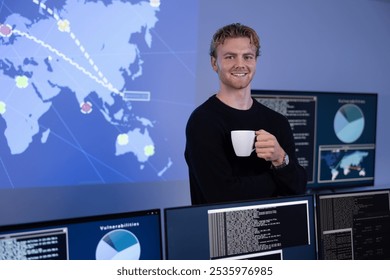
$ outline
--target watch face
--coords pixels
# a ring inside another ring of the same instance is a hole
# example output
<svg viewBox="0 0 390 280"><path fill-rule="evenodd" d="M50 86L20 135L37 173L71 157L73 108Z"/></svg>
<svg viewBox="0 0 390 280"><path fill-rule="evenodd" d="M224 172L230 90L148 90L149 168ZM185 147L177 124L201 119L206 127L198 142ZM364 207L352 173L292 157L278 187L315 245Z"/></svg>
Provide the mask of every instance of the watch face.
<svg viewBox="0 0 390 280"><path fill-rule="evenodd" d="M289 158L288 154L285 154L284 161L286 166L287 165L289 164Z"/></svg>

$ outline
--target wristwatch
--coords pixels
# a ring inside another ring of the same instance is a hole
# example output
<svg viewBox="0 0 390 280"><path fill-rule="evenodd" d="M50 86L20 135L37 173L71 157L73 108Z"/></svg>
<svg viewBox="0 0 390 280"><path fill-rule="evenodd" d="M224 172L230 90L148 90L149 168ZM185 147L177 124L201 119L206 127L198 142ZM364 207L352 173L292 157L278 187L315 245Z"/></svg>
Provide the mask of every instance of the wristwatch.
<svg viewBox="0 0 390 280"><path fill-rule="evenodd" d="M289 164L289 157L287 153L285 153L282 164L281 164L277 166L271 165L274 169L281 169L285 167Z"/></svg>

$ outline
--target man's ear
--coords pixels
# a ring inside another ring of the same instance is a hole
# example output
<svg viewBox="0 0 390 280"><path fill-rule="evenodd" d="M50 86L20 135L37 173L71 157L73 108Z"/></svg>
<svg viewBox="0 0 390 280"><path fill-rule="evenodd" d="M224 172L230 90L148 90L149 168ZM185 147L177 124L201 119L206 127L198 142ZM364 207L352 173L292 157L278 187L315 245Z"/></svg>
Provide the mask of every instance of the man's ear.
<svg viewBox="0 0 390 280"><path fill-rule="evenodd" d="M211 65L214 71L217 72L218 72L218 70L217 59L215 57L211 56Z"/></svg>

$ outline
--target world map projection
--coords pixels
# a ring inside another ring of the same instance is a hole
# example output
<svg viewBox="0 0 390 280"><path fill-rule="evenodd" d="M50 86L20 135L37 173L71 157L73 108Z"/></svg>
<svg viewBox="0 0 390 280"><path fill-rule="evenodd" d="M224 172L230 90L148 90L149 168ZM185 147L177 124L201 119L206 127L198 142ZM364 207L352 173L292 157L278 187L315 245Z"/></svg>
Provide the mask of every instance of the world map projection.
<svg viewBox="0 0 390 280"><path fill-rule="evenodd" d="M38 187L177 180L186 178L186 167L183 157L185 124L192 109L195 91L196 39L196 1L187 1L180 7L176 7L181 1L70 0L54 1L25 0L20 1L2 0L0 7L0 188ZM195 12L186 14L184 23L177 23L177 13L184 8Z"/></svg>

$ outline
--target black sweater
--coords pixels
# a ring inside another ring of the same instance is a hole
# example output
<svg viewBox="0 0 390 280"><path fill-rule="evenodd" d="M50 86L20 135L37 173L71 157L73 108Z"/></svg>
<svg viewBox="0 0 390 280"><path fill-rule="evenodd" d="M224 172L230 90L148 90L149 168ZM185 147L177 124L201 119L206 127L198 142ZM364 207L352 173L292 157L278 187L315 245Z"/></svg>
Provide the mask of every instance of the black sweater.
<svg viewBox="0 0 390 280"><path fill-rule="evenodd" d="M185 158L189 168L190 187L192 204L199 204L234 201L247 200L285 195L291 195L305 193L307 178L304 168L298 164L295 153L295 146L292 131L287 119L282 115L274 111L254 100L252 107L248 110L239 110L228 106L221 101L214 95L193 111L188 121L186 129L186 141ZM229 131L238 129L247 130L256 130L263 129L275 136L281 146L289 156L290 162L286 167L276 170L271 167L271 163L257 157L255 152L249 157L237 157L234 152Z"/></svg>

